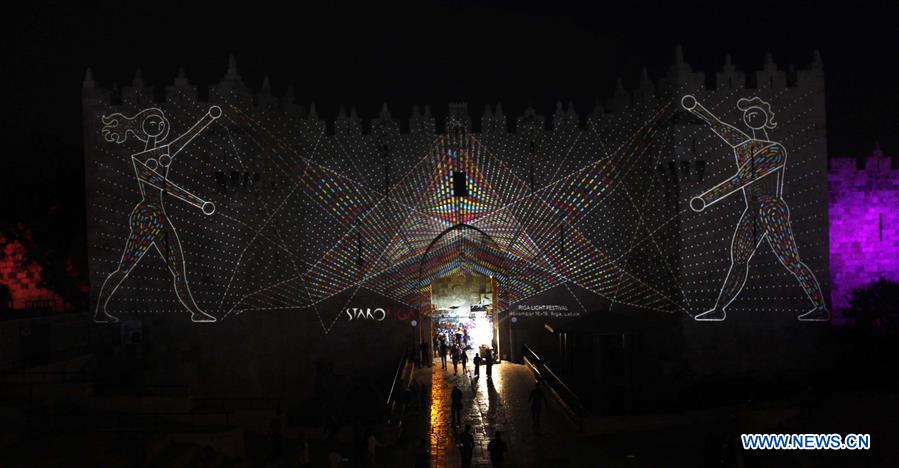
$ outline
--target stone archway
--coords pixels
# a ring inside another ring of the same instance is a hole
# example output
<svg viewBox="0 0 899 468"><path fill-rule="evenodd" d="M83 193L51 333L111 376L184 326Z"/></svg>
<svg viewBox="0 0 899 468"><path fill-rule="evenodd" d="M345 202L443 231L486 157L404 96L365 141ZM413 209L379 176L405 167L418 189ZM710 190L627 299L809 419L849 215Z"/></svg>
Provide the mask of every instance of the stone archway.
<svg viewBox="0 0 899 468"><path fill-rule="evenodd" d="M491 298L490 303L492 314L490 318L494 328L494 345L497 349L501 346L497 315L501 307L498 292L505 282L506 274L503 264L505 260L505 252L491 236L479 228L465 223L458 223L444 230L432 240L420 258L417 282L417 287L420 292L418 305L421 318L427 316L430 330L429 336L433 336L434 324L430 315L432 298L430 292L433 282L450 275L466 272L485 277L490 283ZM423 327L419 327L420 340L422 331Z"/></svg>

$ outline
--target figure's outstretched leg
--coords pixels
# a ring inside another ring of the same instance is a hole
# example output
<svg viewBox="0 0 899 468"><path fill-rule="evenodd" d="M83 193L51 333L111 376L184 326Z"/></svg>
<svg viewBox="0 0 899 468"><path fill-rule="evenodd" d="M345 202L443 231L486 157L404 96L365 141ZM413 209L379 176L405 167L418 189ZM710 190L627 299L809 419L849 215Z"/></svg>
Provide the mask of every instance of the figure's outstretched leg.
<svg viewBox="0 0 899 468"><path fill-rule="evenodd" d="M195 302L188 286L184 258L180 242L174 227L166 215L162 215L163 230L155 239L155 246L165 260L168 267L173 277L176 294L179 300L191 313L191 321L196 322L215 322L217 318L202 311Z"/></svg>
<svg viewBox="0 0 899 468"><path fill-rule="evenodd" d="M830 319L830 314L826 307L823 294L815 276L811 269L801 261L789 218L789 209L783 199L773 198L764 202L762 208L762 220L769 232L768 239L774 253L782 264L797 280L805 293L814 304L814 308L798 317L801 321L826 321Z"/></svg>
<svg viewBox="0 0 899 468"><path fill-rule="evenodd" d="M98 323L117 322L118 318L108 313L106 308L111 297L137 264L152 244L151 236L145 235L144 229L139 228L140 224L132 222L132 227L121 259L118 268L108 276L101 287L97 302L93 320Z"/></svg>
<svg viewBox="0 0 899 468"><path fill-rule="evenodd" d="M742 290L748 276L749 262L757 247L764 237L764 228L758 225L757 207L750 205L743 212L732 239L731 252L731 264L715 304L713 308L694 317L698 321L721 321L725 319L726 315L725 309L737 296Z"/></svg>

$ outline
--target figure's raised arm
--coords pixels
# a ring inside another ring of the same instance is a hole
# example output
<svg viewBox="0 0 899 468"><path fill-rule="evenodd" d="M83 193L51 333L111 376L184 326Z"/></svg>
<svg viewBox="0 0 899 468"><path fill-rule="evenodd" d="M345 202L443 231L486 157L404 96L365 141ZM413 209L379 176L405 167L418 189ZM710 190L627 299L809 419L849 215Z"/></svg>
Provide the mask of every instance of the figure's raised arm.
<svg viewBox="0 0 899 468"><path fill-rule="evenodd" d="M179 186L173 183L150 167L136 158L132 157L133 165L139 181L156 188L195 207L200 208L204 214L209 215L213 214L215 210L215 205L211 202L203 199L193 194Z"/></svg>
<svg viewBox="0 0 899 468"><path fill-rule="evenodd" d="M691 209L698 212L730 195L752 183L782 168L785 161L785 152L781 144L772 144L755 153L750 160L740 167L736 174L700 195L691 199L690 204Z"/></svg>
<svg viewBox="0 0 899 468"><path fill-rule="evenodd" d="M751 139L747 134L734 127L723 122L703 106L697 102L694 96L690 95L685 95L681 101L682 107L707 123L717 135L732 147L737 146Z"/></svg>
<svg viewBox="0 0 899 468"><path fill-rule="evenodd" d="M174 157L203 130L207 127L215 120L221 116L222 112L220 107L213 105L202 118L183 134L168 144L169 150L169 157L160 157L160 164L166 168Z"/></svg>

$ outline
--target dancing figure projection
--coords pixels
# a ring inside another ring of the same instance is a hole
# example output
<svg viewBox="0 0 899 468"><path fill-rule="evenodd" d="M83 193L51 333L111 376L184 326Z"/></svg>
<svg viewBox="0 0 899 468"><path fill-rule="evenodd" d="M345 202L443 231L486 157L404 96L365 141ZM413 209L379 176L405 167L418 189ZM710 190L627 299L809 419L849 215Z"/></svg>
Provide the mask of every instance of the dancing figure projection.
<svg viewBox="0 0 899 468"><path fill-rule="evenodd" d="M704 107L691 95L685 95L681 101L682 107L707 123L715 134L732 147L738 168L736 174L705 192L691 199L690 206L693 211L699 212L733 194L741 192L745 202L745 208L733 236L731 246L731 264L714 307L693 317L699 321L720 321L726 318L725 308L739 295L745 284L750 260L765 238L779 261L796 279L815 307L797 318L802 321L827 321L830 317L820 286L813 272L801 261L789 219L789 209L782 197L786 151L780 143L769 140L767 131L776 127L770 104L757 97L750 99L740 98L736 107L743 112L743 122L750 130L752 136L723 122Z"/></svg>
<svg viewBox="0 0 899 468"><path fill-rule="evenodd" d="M94 322L118 322L117 318L107 312L107 305L112 296L151 247L155 247L165 261L173 278L175 291L180 302L191 314L191 320L195 322L215 322L216 318L202 311L195 302L188 285L183 250L176 230L166 213L164 202L167 194L202 210L205 215L212 215L215 210L214 204L191 193L168 180L170 166L175 156L202 131L223 114L219 106L211 106L206 114L182 135L168 143L162 144L170 131L170 124L163 111L157 108L145 109L130 117L118 113L102 117L102 135L106 141L122 144L131 136L145 143L145 150L132 155L132 163L141 193L142 199L133 209L130 216L130 232L118 267L105 280L100 290L94 316Z"/></svg>

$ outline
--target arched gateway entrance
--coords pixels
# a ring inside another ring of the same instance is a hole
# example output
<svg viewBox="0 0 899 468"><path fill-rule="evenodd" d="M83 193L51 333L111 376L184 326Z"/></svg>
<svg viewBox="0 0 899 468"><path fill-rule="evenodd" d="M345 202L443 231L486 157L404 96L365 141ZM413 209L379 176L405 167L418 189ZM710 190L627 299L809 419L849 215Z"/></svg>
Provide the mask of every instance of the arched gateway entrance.
<svg viewBox="0 0 899 468"><path fill-rule="evenodd" d="M475 352L492 348L497 356L501 356L504 343L500 336L499 313L503 310L500 289L505 281L505 253L491 236L475 226L464 223L459 223L446 229L433 239L421 257L418 274L419 308L422 317L429 318L429 327L419 327L420 340L430 342L436 334L441 334L450 339L457 338L467 342Z"/></svg>

